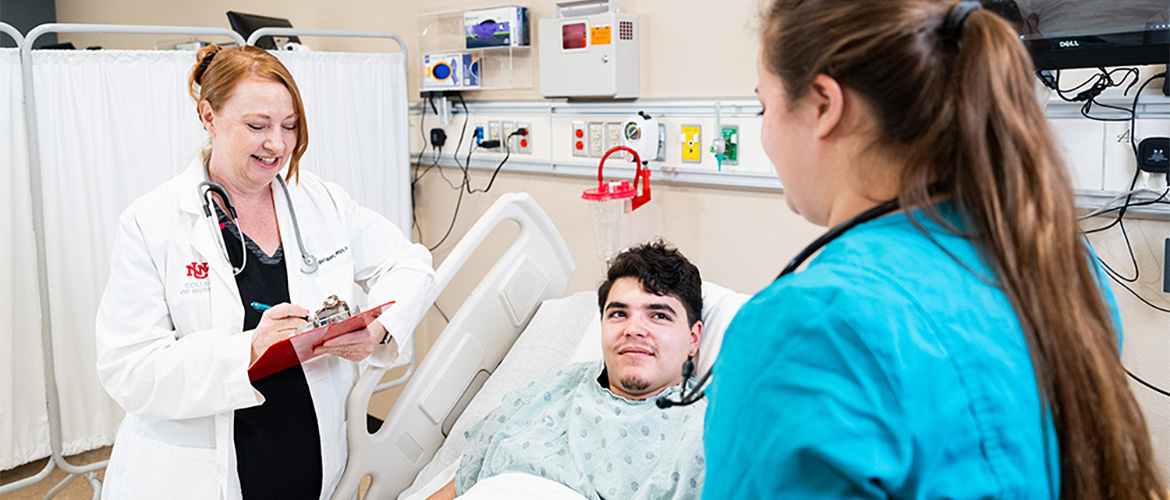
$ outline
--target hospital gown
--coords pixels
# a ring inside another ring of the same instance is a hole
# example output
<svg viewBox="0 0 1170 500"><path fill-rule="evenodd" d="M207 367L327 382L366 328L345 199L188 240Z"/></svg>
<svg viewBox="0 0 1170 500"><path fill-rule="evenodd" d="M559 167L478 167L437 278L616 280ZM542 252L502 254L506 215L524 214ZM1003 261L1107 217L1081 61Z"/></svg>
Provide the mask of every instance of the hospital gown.
<svg viewBox="0 0 1170 500"><path fill-rule="evenodd" d="M545 375L507 394L500 405L467 432L467 444L455 480L457 494L463 494L479 480L510 472L532 474L564 484L589 499L696 499L701 496L705 461L702 440L705 400L689 406L678 406L663 410L656 407L654 398L638 402L616 396L598 382L605 363L598 361L573 364ZM677 386L671 386L657 397L678 393Z"/></svg>

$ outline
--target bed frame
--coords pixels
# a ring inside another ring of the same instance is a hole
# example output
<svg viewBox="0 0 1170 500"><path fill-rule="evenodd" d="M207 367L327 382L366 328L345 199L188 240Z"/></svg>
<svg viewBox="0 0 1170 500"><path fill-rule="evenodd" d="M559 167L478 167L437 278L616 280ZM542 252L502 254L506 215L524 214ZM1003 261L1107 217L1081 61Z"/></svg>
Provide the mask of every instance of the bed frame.
<svg viewBox="0 0 1170 500"><path fill-rule="evenodd" d="M346 469L333 495L334 500L356 499L362 478L369 475L371 482L365 498L394 498L406 489L443 443L455 421L502 360L544 299L562 297L575 266L567 247L551 220L528 194L512 193L501 196L459 243L436 271L436 282L425 302L433 303L495 227L506 221L516 221L520 229L517 239L478 284L438 338L378 430L371 434L367 429L367 408L371 397L388 368L371 369L362 374L348 397L346 424L349 456Z"/></svg>

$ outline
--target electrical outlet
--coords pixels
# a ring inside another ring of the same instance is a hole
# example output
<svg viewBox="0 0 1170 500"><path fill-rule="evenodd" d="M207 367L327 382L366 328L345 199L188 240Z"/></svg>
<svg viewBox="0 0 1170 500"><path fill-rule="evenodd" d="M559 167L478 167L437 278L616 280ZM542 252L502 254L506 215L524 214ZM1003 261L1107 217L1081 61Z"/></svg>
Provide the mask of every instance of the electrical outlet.
<svg viewBox="0 0 1170 500"><path fill-rule="evenodd" d="M725 147L723 163L733 165L738 164L738 135L739 129L738 125L722 125L721 134L725 141Z"/></svg>
<svg viewBox="0 0 1170 500"><path fill-rule="evenodd" d="M514 138L515 144L514 144L516 152L522 154L532 154L531 139L532 130L530 124L526 122L517 122L517 129L525 129L527 133L524 135L518 135Z"/></svg>
<svg viewBox="0 0 1170 500"><path fill-rule="evenodd" d="M592 122L588 124L588 132L589 136L588 140L589 150L589 156L599 158L603 155L606 150L604 148L604 123Z"/></svg>
<svg viewBox="0 0 1170 500"><path fill-rule="evenodd" d="M623 145L622 134L622 123L606 123L605 126L606 133L605 142L605 148L607 152L614 147ZM627 152L620 152L610 158L620 158L631 162L633 159L632 155Z"/></svg>
<svg viewBox="0 0 1170 500"><path fill-rule="evenodd" d="M502 139L501 134L500 122L496 121L490 121L488 124L488 140L499 141Z"/></svg>
<svg viewBox="0 0 1170 500"><path fill-rule="evenodd" d="M608 151L614 147L622 145L621 132L621 123L605 123L606 136L605 137L605 150Z"/></svg>
<svg viewBox="0 0 1170 500"><path fill-rule="evenodd" d="M681 125L681 152L682 162L687 163L701 163L701 126L696 124Z"/></svg>
<svg viewBox="0 0 1170 500"><path fill-rule="evenodd" d="M502 146L505 144L510 151L515 151L516 147L515 136L509 137L515 130L515 123L511 121L503 121L501 124L501 141L506 140L506 144L502 142Z"/></svg>
<svg viewBox="0 0 1170 500"><path fill-rule="evenodd" d="M574 121L572 124L572 155L576 157L588 157L586 130L586 123L582 121Z"/></svg>

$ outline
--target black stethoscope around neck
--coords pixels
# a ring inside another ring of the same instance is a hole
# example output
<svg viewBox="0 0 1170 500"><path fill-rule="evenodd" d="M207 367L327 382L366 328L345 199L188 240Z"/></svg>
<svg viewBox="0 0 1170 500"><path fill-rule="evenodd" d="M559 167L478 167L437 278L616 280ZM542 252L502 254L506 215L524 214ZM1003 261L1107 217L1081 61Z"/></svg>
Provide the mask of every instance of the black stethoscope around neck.
<svg viewBox="0 0 1170 500"><path fill-rule="evenodd" d="M863 223L871 221L894 212L900 209L900 202L896 199L892 199L869 209L830 229L807 246L792 259L783 269L774 281L794 272L808 259L814 254L849 230ZM656 400L656 405L660 408L668 408L672 406L686 406L701 400L705 394L704 390L714 370L713 366L697 381L693 384L688 385L688 381L694 370L693 359L689 358L684 363L682 369L683 380L680 384L679 399L673 399L663 397Z"/></svg>
<svg viewBox="0 0 1170 500"><path fill-rule="evenodd" d="M204 167L205 180L198 185L205 217L211 225L213 236L220 247L222 255L232 268L233 275L240 275L247 263L247 250L242 229L239 224L237 214L229 194L223 185L210 180L207 162L205 160ZM225 241L219 227L218 215L212 210L213 194L220 197L231 221L236 227L242 250L243 259L239 268L232 265ZM283 178L277 173L276 178L282 189L290 214L297 242L301 255L301 271L305 274L314 273L318 267L318 261L303 245L299 225L287 186ZM218 234L218 238L213 235Z"/></svg>

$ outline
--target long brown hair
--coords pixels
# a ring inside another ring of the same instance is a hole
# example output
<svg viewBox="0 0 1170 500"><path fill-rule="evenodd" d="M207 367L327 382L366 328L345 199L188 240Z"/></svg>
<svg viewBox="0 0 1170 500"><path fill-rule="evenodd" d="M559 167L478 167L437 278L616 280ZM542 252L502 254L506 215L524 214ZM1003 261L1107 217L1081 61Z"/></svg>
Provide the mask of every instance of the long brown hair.
<svg viewBox="0 0 1170 500"><path fill-rule="evenodd" d="M955 0L860 0L850 1L776 0L764 15L762 58L767 69L781 79L792 104L802 97L818 74L828 75L860 95L872 110L879 130L874 145L905 160L898 195L903 206L921 206L932 219L949 227L932 207L935 194L951 198L965 217L964 223L1018 316L1025 335L1044 407L1051 415L1060 454L1060 498L1065 499L1148 499L1165 491L1155 461L1145 420L1129 387L1117 347L1118 336L1094 272L1076 220L1071 183L1033 89L1031 59L1011 27L996 15L983 9L972 11L956 32L946 22Z"/></svg>
<svg viewBox="0 0 1170 500"><path fill-rule="evenodd" d="M283 84L291 94L296 116L296 126L297 142L293 149L288 168L288 177L299 180L299 161L308 147L308 131L304 108L299 90L290 72L276 57L264 50L253 46L227 48L211 45L199 50L196 55L196 63L191 70L188 81L189 93L197 104L206 99L214 110L219 111L239 84L249 78L257 78Z"/></svg>

